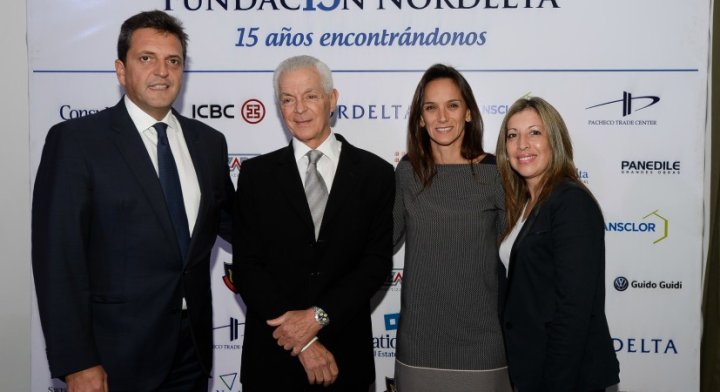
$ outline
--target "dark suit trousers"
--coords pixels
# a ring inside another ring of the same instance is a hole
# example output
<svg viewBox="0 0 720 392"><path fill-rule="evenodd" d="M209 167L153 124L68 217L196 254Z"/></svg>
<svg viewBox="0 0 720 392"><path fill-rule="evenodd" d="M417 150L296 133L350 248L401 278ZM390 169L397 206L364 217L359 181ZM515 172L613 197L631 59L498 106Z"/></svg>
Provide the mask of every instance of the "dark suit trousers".
<svg viewBox="0 0 720 392"><path fill-rule="evenodd" d="M192 332L189 319L183 311L178 348L174 358L172 367L168 376L156 391L159 392L208 392L208 377L203 370L199 361L192 336Z"/></svg>

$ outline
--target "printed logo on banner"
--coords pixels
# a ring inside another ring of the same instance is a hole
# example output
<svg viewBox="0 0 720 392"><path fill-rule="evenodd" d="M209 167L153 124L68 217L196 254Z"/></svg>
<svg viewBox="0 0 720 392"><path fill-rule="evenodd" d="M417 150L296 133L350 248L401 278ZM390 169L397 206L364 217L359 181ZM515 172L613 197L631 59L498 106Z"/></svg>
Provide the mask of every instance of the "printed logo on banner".
<svg viewBox="0 0 720 392"><path fill-rule="evenodd" d="M615 289L618 291L624 291L628 288L629 284L627 279L624 277L620 276L615 279L613 284Z"/></svg>
<svg viewBox="0 0 720 392"><path fill-rule="evenodd" d="M247 11L255 8L259 11L275 11L279 10L312 12L317 11L349 10L350 9L363 10L365 5L364 1L338 1L327 2L320 0L308 0L298 3L284 1L266 0L262 2L253 1L243 6L240 1L233 2L213 0L198 0L190 2L186 0L165 0L165 11L174 11L180 9L188 11ZM489 9L505 9L514 10L518 8L518 4L506 1L502 2L478 1L465 3L461 2L439 2L404 0L397 0L387 1L379 0L371 6L381 11L387 8L401 10L403 6L407 9L409 7L415 10L422 10L426 9L433 10L446 8L451 9L472 9L476 8ZM525 0L524 8L560 8L556 0Z"/></svg>
<svg viewBox="0 0 720 392"><path fill-rule="evenodd" d="M233 317L229 317L228 324L217 326L213 328L217 333L214 334L215 345L214 346L215 350L238 350L242 348L242 344L238 340L244 336L244 329L245 323Z"/></svg>
<svg viewBox="0 0 720 392"><path fill-rule="evenodd" d="M396 337L387 333L377 336L373 337L373 344L375 357L395 358Z"/></svg>
<svg viewBox="0 0 720 392"><path fill-rule="evenodd" d="M402 158L406 155L406 151L402 150L403 151L395 151L394 155L393 156L393 162L397 163L396 164L400 162Z"/></svg>
<svg viewBox="0 0 720 392"><path fill-rule="evenodd" d="M624 291L629 288L636 289L641 289L678 290L682 290L682 281L676 280L668 281L662 280L658 282L650 280L636 280L628 281L627 278L621 276L614 279L614 286L617 291Z"/></svg>
<svg viewBox="0 0 720 392"><path fill-rule="evenodd" d="M191 107L191 117L195 119L220 119L222 118L235 119L235 104L193 104Z"/></svg>
<svg viewBox="0 0 720 392"><path fill-rule="evenodd" d="M616 113L615 116L588 120L588 125L593 126L629 126L634 127L657 126L657 120L652 118L639 118L633 115L643 110L651 108L659 102L661 98L657 96L650 95L634 96L631 92L623 91L621 99L607 101L586 107L586 110L590 110L594 113ZM630 115L634 118L625 118Z"/></svg>
<svg viewBox="0 0 720 392"><path fill-rule="evenodd" d="M646 337L632 337L622 338L612 337L615 352L635 354L656 355L674 355L678 354L678 348L672 338L662 338L654 337L650 338Z"/></svg>
<svg viewBox="0 0 720 392"><path fill-rule="evenodd" d="M681 166L681 161L655 160L622 160L620 163L620 170L621 174L636 175L675 175L680 174Z"/></svg>
<svg viewBox="0 0 720 392"><path fill-rule="evenodd" d="M353 120L404 120L408 118L410 107L409 105L395 104L338 104L336 110L336 115L338 119Z"/></svg>
<svg viewBox="0 0 720 392"><path fill-rule="evenodd" d="M228 165L232 182L235 184L237 183L237 178L239 174L241 167L243 161L255 157L259 154L228 154Z"/></svg>
<svg viewBox="0 0 720 392"><path fill-rule="evenodd" d="M237 378L238 374L239 373L235 372L234 373L230 373L219 375L218 377L221 382L228 390L232 390L238 377ZM216 390L213 392L224 392L221 390Z"/></svg>
<svg viewBox="0 0 720 392"><path fill-rule="evenodd" d="M590 176L588 171L584 169L580 168L576 168L578 179L583 183L587 185L590 181Z"/></svg>
<svg viewBox="0 0 720 392"><path fill-rule="evenodd" d="M48 392L66 392L68 391L67 388L55 385L49 385L47 389ZM57 381L55 382L59 383L62 381ZM64 384L63 384L61 385L66 385Z"/></svg>
<svg viewBox="0 0 720 392"><path fill-rule="evenodd" d="M400 314L398 313L392 313L390 314L385 314L384 316L385 328L388 332L389 331L397 330L399 321L399 318Z"/></svg>
<svg viewBox="0 0 720 392"><path fill-rule="evenodd" d="M386 333L379 336L373 337L373 344L375 357L390 358L395 358L396 337L388 333ZM397 330L400 313L389 313L384 315L385 330L393 332Z"/></svg>
<svg viewBox="0 0 720 392"><path fill-rule="evenodd" d="M243 103L241 109L241 113L244 120L248 123L253 125L260 123L264 119L266 112L265 106L260 100L256 99L249 99Z"/></svg>
<svg viewBox="0 0 720 392"><path fill-rule="evenodd" d="M234 285L232 274L232 263L223 263L224 270L224 274L222 279L226 286L231 292L236 293L238 292L235 286Z"/></svg>
<svg viewBox="0 0 720 392"><path fill-rule="evenodd" d="M487 105L480 105L480 110L482 115L493 115L504 116L508 110L510 105L506 104L489 104Z"/></svg>
<svg viewBox="0 0 720 392"><path fill-rule="evenodd" d="M59 116L62 120L66 120L83 117L89 115L97 113L109 107L101 108L90 108L74 107L68 104L62 104L59 109Z"/></svg>
<svg viewBox="0 0 720 392"><path fill-rule="evenodd" d="M390 274L386 279L381 288L387 291L400 291L402 282L403 269L393 269Z"/></svg>
<svg viewBox="0 0 720 392"><path fill-rule="evenodd" d="M605 224L605 228L607 232L615 232L623 234L636 235L638 234L649 237L652 243L656 244L664 240L668 237L669 229L669 220L662 216L656 210L642 217L642 221L610 221Z"/></svg>
<svg viewBox="0 0 720 392"><path fill-rule="evenodd" d="M237 114L236 104L225 104L212 103L208 104L191 104L191 117L195 119L235 119ZM259 124L264 119L266 111L265 106L259 99L248 99L240 106L240 114L245 122L251 125Z"/></svg>

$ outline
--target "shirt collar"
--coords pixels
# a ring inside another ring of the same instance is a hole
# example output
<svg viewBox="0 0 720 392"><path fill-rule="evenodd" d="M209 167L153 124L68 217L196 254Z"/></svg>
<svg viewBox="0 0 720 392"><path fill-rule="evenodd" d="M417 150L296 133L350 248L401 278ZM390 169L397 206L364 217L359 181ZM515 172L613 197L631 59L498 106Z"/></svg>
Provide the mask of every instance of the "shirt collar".
<svg viewBox="0 0 720 392"><path fill-rule="evenodd" d="M142 133L158 122L162 122L167 123L170 129L180 129L176 118L170 109L163 119L159 121L146 113L140 108L126 95L124 97L124 102L129 115L139 133Z"/></svg>
<svg viewBox="0 0 720 392"><path fill-rule="evenodd" d="M341 142L337 139L332 131L331 131L330 135L315 149L322 152L324 156L325 156L335 163L339 162L339 158L341 147ZM311 149L305 144L293 136L292 143L296 162L301 160Z"/></svg>

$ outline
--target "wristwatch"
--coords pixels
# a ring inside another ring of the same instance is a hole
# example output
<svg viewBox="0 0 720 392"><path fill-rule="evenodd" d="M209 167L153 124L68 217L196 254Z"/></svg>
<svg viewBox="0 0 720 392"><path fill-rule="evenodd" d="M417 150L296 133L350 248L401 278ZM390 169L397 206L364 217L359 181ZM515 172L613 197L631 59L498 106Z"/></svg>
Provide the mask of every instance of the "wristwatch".
<svg viewBox="0 0 720 392"><path fill-rule="evenodd" d="M316 306L313 307L313 308L315 320L323 327L327 326L330 322L330 320L328 314L322 309Z"/></svg>

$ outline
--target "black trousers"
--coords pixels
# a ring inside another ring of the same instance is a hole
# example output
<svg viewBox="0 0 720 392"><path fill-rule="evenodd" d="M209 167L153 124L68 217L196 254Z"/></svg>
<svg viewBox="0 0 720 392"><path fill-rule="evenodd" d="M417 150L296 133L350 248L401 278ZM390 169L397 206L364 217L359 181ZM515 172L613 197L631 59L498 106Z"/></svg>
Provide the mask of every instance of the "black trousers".
<svg viewBox="0 0 720 392"><path fill-rule="evenodd" d="M178 348L174 358L171 370L167 377L157 390L157 392L208 392L208 375L204 372L197 356L192 334L190 323L185 312L183 311Z"/></svg>

